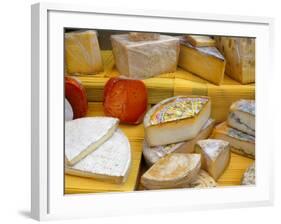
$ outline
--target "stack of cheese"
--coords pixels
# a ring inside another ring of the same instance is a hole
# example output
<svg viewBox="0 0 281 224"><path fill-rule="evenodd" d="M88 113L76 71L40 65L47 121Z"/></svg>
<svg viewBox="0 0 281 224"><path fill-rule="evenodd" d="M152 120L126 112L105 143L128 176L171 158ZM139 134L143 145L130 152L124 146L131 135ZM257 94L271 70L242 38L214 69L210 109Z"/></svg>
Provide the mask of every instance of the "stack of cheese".
<svg viewBox="0 0 281 224"><path fill-rule="evenodd" d="M144 120L145 136L143 152L146 161L151 167L142 175L141 180L142 185L148 189L159 189L185 187L206 187L215 186L215 180L205 172L201 170L201 153L194 153L194 147L198 140L208 138L214 125L214 120L210 118L210 106L211 102L209 98L204 96L176 96L162 101L151 108L146 114Z"/></svg>
<svg viewBox="0 0 281 224"><path fill-rule="evenodd" d="M218 50L215 46L215 40L210 37L206 36L190 35L180 37L180 52L179 61L178 65L182 68L205 79L214 84L219 85L221 84L223 80L226 62L224 57Z"/></svg>
<svg viewBox="0 0 281 224"><path fill-rule="evenodd" d="M220 124L216 126L212 134L213 138L226 140L226 141L230 142L231 149L233 152L255 159L255 100L245 100L241 99L241 100L235 102L231 105L230 110L227 121Z"/></svg>
<svg viewBox="0 0 281 224"><path fill-rule="evenodd" d="M118 129L119 120L111 117L86 117L65 122L65 171L67 174L98 179L104 181L110 181L116 183L121 183L125 182L128 175L131 162L131 152L130 145L127 138L120 129Z"/></svg>

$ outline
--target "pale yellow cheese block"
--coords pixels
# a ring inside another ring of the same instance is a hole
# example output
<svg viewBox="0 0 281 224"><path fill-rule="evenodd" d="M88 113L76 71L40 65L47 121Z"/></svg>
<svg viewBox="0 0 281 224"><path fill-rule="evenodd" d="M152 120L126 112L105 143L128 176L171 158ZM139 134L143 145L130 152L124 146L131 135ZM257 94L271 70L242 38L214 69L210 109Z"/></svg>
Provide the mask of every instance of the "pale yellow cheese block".
<svg viewBox="0 0 281 224"><path fill-rule="evenodd" d="M95 74L103 70L103 63L99 45L97 37L97 32L92 30L86 31L77 31L73 32L65 33L65 60L66 70L68 74L76 75L77 73L90 74Z"/></svg>

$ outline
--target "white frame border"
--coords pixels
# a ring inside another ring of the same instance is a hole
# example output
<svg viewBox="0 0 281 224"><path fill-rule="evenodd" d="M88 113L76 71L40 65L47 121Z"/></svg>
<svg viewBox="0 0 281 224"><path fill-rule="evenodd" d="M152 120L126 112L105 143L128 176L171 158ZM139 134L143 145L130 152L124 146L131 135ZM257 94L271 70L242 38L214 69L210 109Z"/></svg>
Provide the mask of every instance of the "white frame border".
<svg viewBox="0 0 281 224"><path fill-rule="evenodd" d="M267 25L269 29L270 47L269 52L272 54L269 57L273 55L273 34L274 20L270 18L266 18L242 16L235 16L200 13L184 12L177 11L177 12L149 10L116 9L98 8L91 6L67 5L62 4L40 3L32 5L32 86L32 142L32 149L31 158L32 162L31 171L32 180L31 185L31 216L38 220L45 220L63 218L69 218L101 216L108 215L109 212L95 215L91 214L74 214L68 215L58 212L50 213L49 185L48 166L49 155L48 150L49 139L48 126L49 115L48 87L49 89L48 68L48 12L51 11L69 12L94 13L109 15L119 15L149 17L166 18L173 19L178 18L191 20L210 21L224 21L238 23L251 23ZM273 204L273 175L270 175L269 180L268 198L261 200L236 203L230 203L225 204L222 200L215 204L203 204L188 206L183 205L171 206L169 211L183 211L189 209L207 209L216 208L243 207L265 205L269 205ZM146 206L142 206L144 208L136 213L147 212L158 212ZM273 67L268 64L269 72L273 73ZM117 208L111 215L119 215ZM270 170L273 171L273 164L271 164ZM162 212L169 210L161 208ZM273 161L273 154L270 159Z"/></svg>

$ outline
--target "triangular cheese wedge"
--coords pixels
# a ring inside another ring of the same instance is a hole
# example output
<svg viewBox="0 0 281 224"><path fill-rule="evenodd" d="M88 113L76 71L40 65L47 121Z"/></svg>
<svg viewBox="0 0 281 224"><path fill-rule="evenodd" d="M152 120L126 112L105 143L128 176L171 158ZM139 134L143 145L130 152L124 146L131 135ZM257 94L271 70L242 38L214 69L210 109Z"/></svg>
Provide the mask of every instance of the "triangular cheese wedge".
<svg viewBox="0 0 281 224"><path fill-rule="evenodd" d="M197 141L199 140L208 138L212 131L215 123L214 119L210 118L204 125L197 136L194 138L190 140L178 143L175 143L167 145L151 147L150 148L144 139L143 150L144 159L149 166L153 165L156 162L161 158L168 154L173 153L171 152L189 153L193 153L194 151L194 147Z"/></svg>
<svg viewBox="0 0 281 224"><path fill-rule="evenodd" d="M145 188L150 189L160 189L175 188L184 187L194 179L198 173L201 165L200 161L201 157L200 154L172 153L162 158L157 162L147 171L142 175L141 179L141 183Z"/></svg>
<svg viewBox="0 0 281 224"><path fill-rule="evenodd" d="M94 178L102 180L109 181L117 183L122 183L126 181L128 175L131 162L131 151L129 142L127 138L119 128L113 135L112 137L108 139L105 143L100 146L93 152L70 168L68 165L65 170L68 174Z"/></svg>
<svg viewBox="0 0 281 224"><path fill-rule="evenodd" d="M211 110L211 101L209 97L203 96L177 96L170 98L166 99L154 106L146 113L144 120L145 135L148 145L151 146L165 145L189 140L197 136L200 131L209 118Z"/></svg>
<svg viewBox="0 0 281 224"><path fill-rule="evenodd" d="M115 118L107 117L87 117L83 118L77 119L70 121L65 122L65 153L66 161L68 165L73 165L81 160L94 151L108 139L112 136L118 126L119 120Z"/></svg>
<svg viewBox="0 0 281 224"><path fill-rule="evenodd" d="M206 140L202 140L198 141L195 147L195 152L201 154L201 159L202 169L206 170L212 177L216 180L220 177L228 165L230 160L230 146L229 142L223 140L215 139L204 139Z"/></svg>

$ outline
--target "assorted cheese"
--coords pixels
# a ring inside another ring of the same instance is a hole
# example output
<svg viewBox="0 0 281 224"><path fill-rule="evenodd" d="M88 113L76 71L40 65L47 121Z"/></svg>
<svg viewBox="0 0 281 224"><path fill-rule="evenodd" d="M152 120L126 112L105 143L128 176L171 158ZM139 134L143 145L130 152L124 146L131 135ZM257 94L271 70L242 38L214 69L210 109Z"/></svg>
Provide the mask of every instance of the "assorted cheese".
<svg viewBox="0 0 281 224"><path fill-rule="evenodd" d="M194 152L194 147L197 141L203 139L208 138L208 137L211 133L215 123L215 120L210 118L204 125L197 136L194 138L188 141L166 145L161 146L149 147L144 139L143 150L144 159L149 166L153 165L156 162L161 158L168 154L172 153L173 152L190 153Z"/></svg>
<svg viewBox="0 0 281 224"><path fill-rule="evenodd" d="M222 54L218 51L216 47L195 47L193 46L183 38L181 38L180 45L180 52L179 61L178 65L182 68L199 76L217 85L219 85L222 83L224 75L226 61Z"/></svg>
<svg viewBox="0 0 281 224"><path fill-rule="evenodd" d="M250 83L255 82L255 38L241 37L221 37L217 36L215 38L217 45L218 49L219 49L226 59L226 74L243 84L247 84Z"/></svg>
<svg viewBox="0 0 281 224"><path fill-rule="evenodd" d="M142 175L141 179L141 183L145 188L150 189L159 189L178 188L186 186L195 178L200 170L201 163L200 161L201 157L200 154L171 153L170 154L162 158L158 161L148 170Z"/></svg>
<svg viewBox="0 0 281 224"><path fill-rule="evenodd" d="M73 166L66 166L65 170L68 174L99 179L104 180L111 181L117 183L122 183L126 181L128 175L131 162L131 152L130 145L127 138L119 128L108 140L99 146L96 150L91 153L86 157L82 159Z"/></svg>
<svg viewBox="0 0 281 224"><path fill-rule="evenodd" d="M255 185L255 161L251 166L247 168L247 169L243 175L241 182L242 185Z"/></svg>
<svg viewBox="0 0 281 224"><path fill-rule="evenodd" d="M255 136L255 101L253 100L243 100L243 99L233 103L230 108L230 111L227 122L229 126L253 136Z"/></svg>
<svg viewBox="0 0 281 224"><path fill-rule="evenodd" d="M97 36L97 32L92 30L86 31L77 31L73 32L65 33L65 57L66 67L67 73L75 75L76 73L91 74L95 74L99 72L103 71L103 64L99 45Z"/></svg>
<svg viewBox="0 0 281 224"><path fill-rule="evenodd" d="M128 37L132 38L132 35L124 34L118 35L111 35L112 48L115 60L116 66L120 74L132 78L139 79L143 79L158 75L164 73L174 72L176 71L179 53L179 40L177 37L173 37L165 35L160 35L158 40L151 40L131 41ZM137 35L140 39L144 35Z"/></svg>
<svg viewBox="0 0 281 224"><path fill-rule="evenodd" d="M79 161L87 156L94 151L111 137L114 133L117 128L119 121L118 119L107 117L87 117L85 118L81 118L70 121L65 122L65 153L66 161L68 165L74 165Z"/></svg>
<svg viewBox="0 0 281 224"><path fill-rule="evenodd" d="M221 139L229 142L231 147L231 151L246 156L250 158L255 158L255 137L247 134L236 129L229 127L228 127L226 122L223 122L215 127L213 132L212 134L212 138L219 139Z"/></svg>
<svg viewBox="0 0 281 224"><path fill-rule="evenodd" d="M198 141L195 147L195 152L201 154L201 163L202 169L206 170L216 181L222 174L227 167L229 163L230 159L230 149L229 142L223 140L213 139L205 139L207 140L202 140Z"/></svg>
<svg viewBox="0 0 281 224"><path fill-rule="evenodd" d="M216 43L214 39L209 36L195 35L186 35L185 38L192 46L197 47L209 47L213 46L212 47L216 45Z"/></svg>
<svg viewBox="0 0 281 224"><path fill-rule="evenodd" d="M211 102L210 98L203 96L176 96L162 101L156 105L151 108L146 114L144 118L145 138L149 147L154 146L171 144L189 140L195 138L209 118L211 110Z"/></svg>

